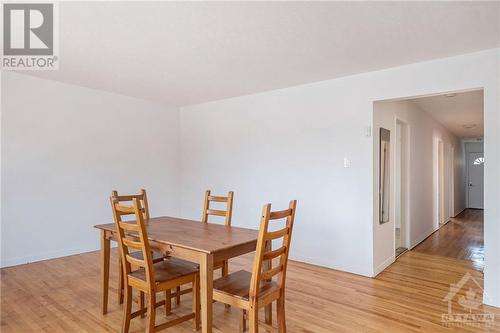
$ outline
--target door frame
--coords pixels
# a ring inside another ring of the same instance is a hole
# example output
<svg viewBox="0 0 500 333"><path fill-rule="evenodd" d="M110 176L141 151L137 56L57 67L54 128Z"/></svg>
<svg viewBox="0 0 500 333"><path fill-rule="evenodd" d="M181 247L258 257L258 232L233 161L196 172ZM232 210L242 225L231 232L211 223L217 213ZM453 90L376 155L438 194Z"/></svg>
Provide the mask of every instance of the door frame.
<svg viewBox="0 0 500 333"><path fill-rule="evenodd" d="M449 189L448 187L449 193L449 214L448 212L449 218L455 217L455 157L455 148L451 143L449 146Z"/></svg>
<svg viewBox="0 0 500 333"><path fill-rule="evenodd" d="M395 115L394 124L395 131L394 150L394 180L393 184L394 200L393 210L394 222L394 236L396 229L396 221L399 215L401 222L401 233L400 238L402 247L410 250L410 229L411 231L410 210L411 201L410 198L410 166L411 168L410 157L411 152L410 145L410 134L411 128L408 122ZM395 237L394 238L394 253L396 253L397 247ZM401 142L401 152L398 147L398 142ZM397 130L401 128L401 132Z"/></svg>
<svg viewBox="0 0 500 333"><path fill-rule="evenodd" d="M443 139L440 137L435 137L435 148L434 175L434 191L435 199L434 226L434 230L438 229L444 224L445 214L445 178L445 145Z"/></svg>

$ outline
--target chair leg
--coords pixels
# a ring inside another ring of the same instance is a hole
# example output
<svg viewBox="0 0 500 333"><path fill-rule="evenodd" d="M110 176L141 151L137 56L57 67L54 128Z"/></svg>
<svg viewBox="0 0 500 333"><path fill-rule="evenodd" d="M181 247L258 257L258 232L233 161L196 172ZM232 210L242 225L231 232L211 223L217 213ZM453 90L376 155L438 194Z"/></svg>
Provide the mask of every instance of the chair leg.
<svg viewBox="0 0 500 333"><path fill-rule="evenodd" d="M243 310L243 308L240 312L240 332L245 332L247 331L246 314L246 310Z"/></svg>
<svg viewBox="0 0 500 333"><path fill-rule="evenodd" d="M226 259L223 263L221 271L222 276L227 276L229 273L229 264L227 260ZM225 308L228 309L230 308L230 306L229 304L225 304Z"/></svg>
<svg viewBox="0 0 500 333"><path fill-rule="evenodd" d="M145 306L145 295L143 291L140 291L139 300L140 311L141 310L143 310ZM142 318L146 317L145 316L145 314L143 313L139 316Z"/></svg>
<svg viewBox="0 0 500 333"><path fill-rule="evenodd" d="M148 318L148 322L146 330L147 333L151 333L155 332L155 326L156 306L156 292L153 290L151 290L148 295L147 314Z"/></svg>
<svg viewBox="0 0 500 333"><path fill-rule="evenodd" d="M285 310L285 299L284 295L280 295L282 296L277 300L277 311L278 331L280 333L286 333L286 329Z"/></svg>
<svg viewBox="0 0 500 333"><path fill-rule="evenodd" d="M259 328L258 321L258 311L257 304L252 304L248 312L248 316L249 332L252 333L258 333Z"/></svg>
<svg viewBox="0 0 500 333"><path fill-rule="evenodd" d="M264 307L265 319L265 323L271 325L272 327L272 302L270 303ZM266 330L266 332L271 332L270 330Z"/></svg>
<svg viewBox="0 0 500 333"><path fill-rule="evenodd" d="M168 288L165 292L165 312L166 316L170 315L172 314L171 309L171 290L169 289Z"/></svg>
<svg viewBox="0 0 500 333"><path fill-rule="evenodd" d="M227 260L222 262L224 263L223 264L221 268L222 270L222 276L225 276L229 274L229 264Z"/></svg>
<svg viewBox="0 0 500 333"><path fill-rule="evenodd" d="M128 333L129 331L131 317L132 301L132 288L128 285L125 289L125 296L123 310L122 333Z"/></svg>
<svg viewBox="0 0 500 333"><path fill-rule="evenodd" d="M192 299L193 297L192 305L193 309L192 310L195 316L193 322L193 328L196 332L197 331L201 328L200 321L200 309L201 311L200 302L200 278L198 274L197 274L194 281L192 285Z"/></svg>
<svg viewBox="0 0 500 333"><path fill-rule="evenodd" d="M121 256L122 255L118 254L118 275L119 273L118 282L118 287L117 291L118 297L118 303L121 304L123 303L124 299L123 300L124 294L124 284L123 269L122 265Z"/></svg>
<svg viewBox="0 0 500 333"><path fill-rule="evenodd" d="M180 294L181 289L179 285L176 289L176 305L179 306L181 301Z"/></svg>

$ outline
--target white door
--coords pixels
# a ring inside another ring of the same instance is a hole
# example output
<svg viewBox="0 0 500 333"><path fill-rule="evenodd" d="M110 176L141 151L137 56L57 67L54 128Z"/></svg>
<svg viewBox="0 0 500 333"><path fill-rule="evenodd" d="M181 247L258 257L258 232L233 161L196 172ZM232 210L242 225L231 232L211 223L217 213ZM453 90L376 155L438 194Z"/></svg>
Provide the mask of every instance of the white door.
<svg viewBox="0 0 500 333"><path fill-rule="evenodd" d="M468 160L468 203L469 208L484 209L484 204L483 202L484 198L484 154L476 152L470 152Z"/></svg>

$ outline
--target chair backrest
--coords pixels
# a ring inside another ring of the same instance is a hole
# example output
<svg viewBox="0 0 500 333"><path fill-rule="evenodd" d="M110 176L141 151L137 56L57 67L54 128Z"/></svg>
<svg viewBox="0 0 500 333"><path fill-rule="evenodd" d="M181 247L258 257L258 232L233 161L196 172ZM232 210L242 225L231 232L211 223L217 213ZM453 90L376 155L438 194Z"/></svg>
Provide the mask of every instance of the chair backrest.
<svg viewBox="0 0 500 333"><path fill-rule="evenodd" d="M254 259L250 289L250 295L251 299L257 299L261 281L269 281L275 276L277 276L277 282L280 289L284 289L285 285L287 266L292 232L295 215L297 200L292 200L289 204L289 209L271 212L271 204L267 204L263 207L255 258ZM286 219L284 228L274 231L269 231L270 223L282 219ZM275 250L272 249L272 241L280 243L281 239L281 245ZM272 267L273 260L278 261L278 266Z"/></svg>
<svg viewBox="0 0 500 333"><path fill-rule="evenodd" d="M148 202L146 190L145 189L141 189L139 194L129 195L118 195L118 192L115 190L112 191L112 197L119 202L131 202L135 198L139 200L141 204L141 211L143 214L144 219L148 219L150 218Z"/></svg>
<svg viewBox="0 0 500 333"><path fill-rule="evenodd" d="M113 190L113 194L110 198L115 224L118 234L118 240L123 266L125 279L132 270L132 265L144 268L146 273L146 282L152 287L155 280L154 276L152 252L151 251L146 230L145 217L147 211L142 205L141 199L136 196L116 196ZM143 256L143 260L138 259L130 256L130 249L142 251ZM134 215L135 221L125 221L121 218L127 215ZM132 206L126 206L119 203L122 201L132 201ZM120 198L126 198L121 201Z"/></svg>
<svg viewBox="0 0 500 333"><path fill-rule="evenodd" d="M208 223L208 216L211 215L217 216L221 216L225 217L225 225L230 226L231 224L232 212L233 200L234 192L230 191L227 196L212 196L210 189L205 192L204 208L203 211L202 222ZM214 209L210 208L210 202L219 202L226 203L226 210L222 210Z"/></svg>

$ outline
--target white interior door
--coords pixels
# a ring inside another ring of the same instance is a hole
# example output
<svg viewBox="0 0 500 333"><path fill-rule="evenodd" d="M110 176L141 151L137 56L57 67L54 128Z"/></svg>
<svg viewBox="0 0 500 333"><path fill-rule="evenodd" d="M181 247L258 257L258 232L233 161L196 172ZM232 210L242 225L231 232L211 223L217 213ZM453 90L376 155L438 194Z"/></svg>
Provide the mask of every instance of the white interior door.
<svg viewBox="0 0 500 333"><path fill-rule="evenodd" d="M468 158L468 207L471 208L484 209L484 153L480 152L470 152Z"/></svg>

